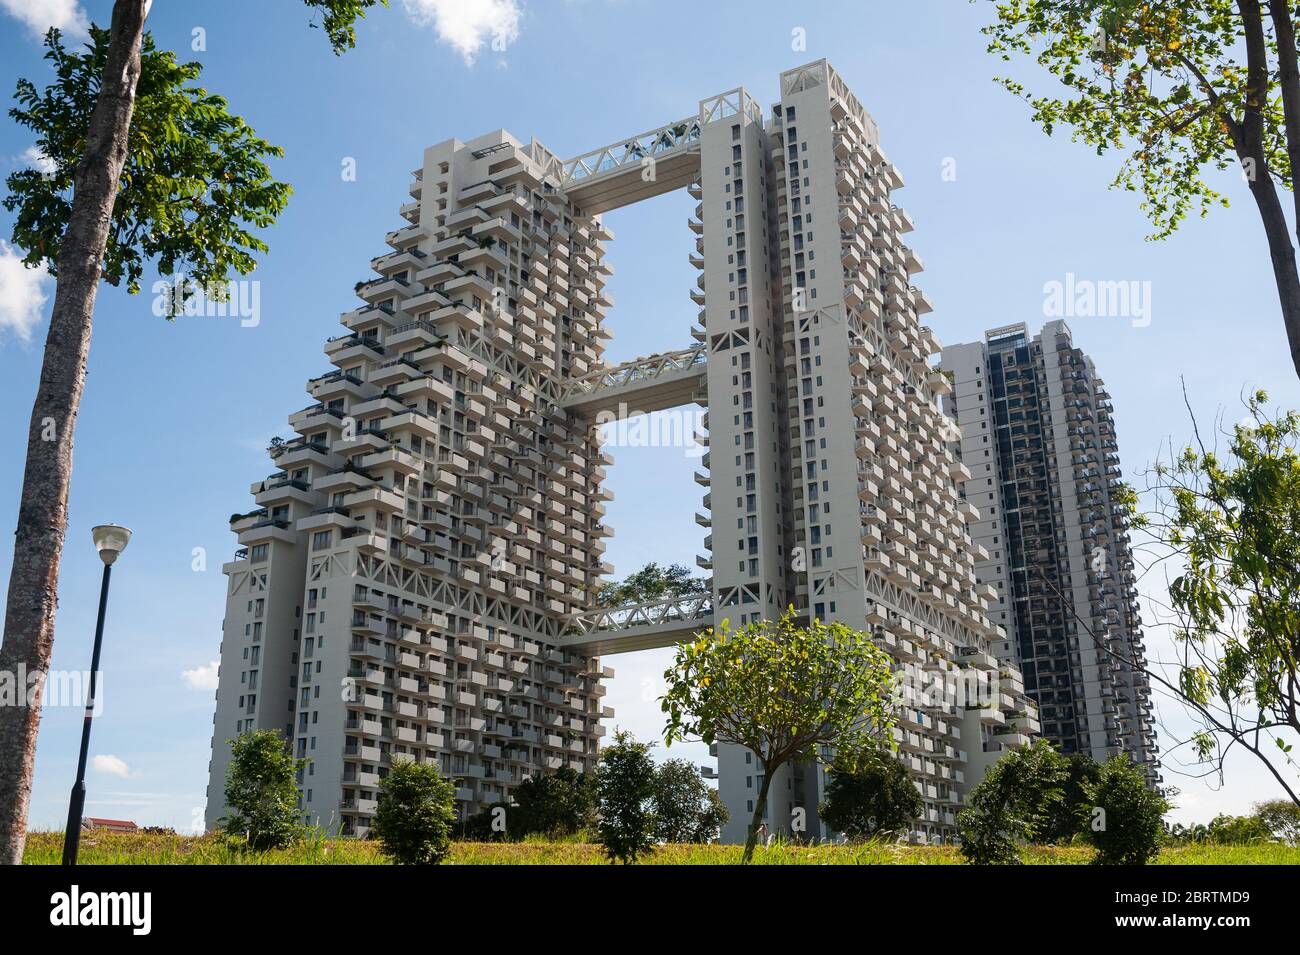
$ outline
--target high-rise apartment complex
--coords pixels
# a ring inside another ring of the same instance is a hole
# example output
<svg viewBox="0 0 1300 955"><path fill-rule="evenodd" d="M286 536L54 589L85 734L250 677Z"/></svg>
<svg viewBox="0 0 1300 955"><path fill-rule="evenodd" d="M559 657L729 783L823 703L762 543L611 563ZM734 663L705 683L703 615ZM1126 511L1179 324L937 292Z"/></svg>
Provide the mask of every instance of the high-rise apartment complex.
<svg viewBox="0 0 1300 955"><path fill-rule="evenodd" d="M314 403L289 418L299 437L271 449L278 471L253 487L259 509L232 522L242 548L231 564L209 792L209 822L219 817L229 738L251 728L280 729L312 763L302 781L304 814L357 834L369 829L380 777L401 756L433 760L455 781L464 812L504 798L528 774L564 766L592 770L602 726L600 655L671 644L725 616L736 623L780 614L785 607L871 631L895 660L905 688L895 736L925 800L917 838L950 838L957 810L989 761L1039 728L1014 664L992 654L1004 635L986 613L994 589L975 580L984 553L965 530L978 515L958 491L968 474L956 456L954 427L939 406L949 381L928 363L940 345L919 319L932 306L909 279L922 265L903 240L913 223L890 199L903 180L881 150L876 125L828 63L820 61L784 73L769 116L742 87L704 100L687 117L566 161L502 132L428 148L402 213L408 224L386 236L391 251L371 261L377 276L356 286L364 305L342 316L347 332L325 345L334 370L308 383ZM590 606L602 564L606 491L596 418L621 407L644 413L693 402L708 407L704 510L710 593L613 610ZM611 367L601 361L606 309L603 211L683 188L699 201L690 223L699 322L661 354ZM815 814L826 781L820 768L798 765L773 782L767 817L771 829L824 836ZM720 790L732 813L724 838L741 839L761 783L750 752L719 747Z"/></svg>
<svg viewBox="0 0 1300 955"><path fill-rule="evenodd" d="M988 556L977 565L979 580L997 591L994 620L1006 629L1007 637L997 654L1022 669L1027 691L1039 705L1043 735L1066 753L1084 753L1100 761L1124 751L1143 767L1153 785L1160 780L1148 680L1139 668L1145 661L1133 561L1124 513L1115 504L1121 477L1111 400L1091 360L1075 346L1067 324L1050 320L1032 340L1023 324L990 330L982 342L945 347L941 366L952 376L954 392L948 400L961 429L960 455L969 472L964 497L980 511L970 533Z"/></svg>

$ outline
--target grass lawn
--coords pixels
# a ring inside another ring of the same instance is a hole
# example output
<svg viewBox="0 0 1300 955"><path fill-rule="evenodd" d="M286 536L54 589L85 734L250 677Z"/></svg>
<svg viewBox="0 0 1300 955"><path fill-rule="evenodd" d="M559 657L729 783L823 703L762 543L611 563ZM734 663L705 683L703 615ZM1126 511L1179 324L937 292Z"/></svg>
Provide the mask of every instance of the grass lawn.
<svg viewBox="0 0 1300 955"><path fill-rule="evenodd" d="M292 849L259 854L232 852L218 835L192 836L156 834L131 834L106 832L82 833L79 864L312 864L363 865L388 863L375 841L315 839ZM878 845L856 846L781 846L757 850L753 863L771 865L857 864L912 865L954 865L963 862L957 848ZM530 841L522 843L454 843L451 860L453 864L476 865L555 864L606 865L601 846L587 843ZM1258 846L1196 846L1163 849L1156 864L1300 864L1300 847L1262 845ZM665 845L644 861L648 864L673 865L736 864L741 858L742 846ZM63 832L32 832L28 838L24 861L28 864L58 864L61 860ZM1079 847L1028 848L1023 854L1026 863L1044 865L1076 865L1089 863L1093 850Z"/></svg>

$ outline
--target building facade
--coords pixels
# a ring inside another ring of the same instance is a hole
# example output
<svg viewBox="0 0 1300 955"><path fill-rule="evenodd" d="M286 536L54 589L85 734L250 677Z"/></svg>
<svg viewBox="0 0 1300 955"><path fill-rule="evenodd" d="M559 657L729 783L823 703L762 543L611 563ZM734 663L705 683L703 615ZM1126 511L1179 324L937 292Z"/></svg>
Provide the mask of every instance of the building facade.
<svg viewBox="0 0 1300 955"><path fill-rule="evenodd" d="M943 350L942 366L954 379L949 408L961 427L960 455L970 473L964 495L981 514L971 526L972 536L988 555L977 567L978 578L997 592L994 620L1006 630L1007 640L996 647L1000 658L1014 662L1023 672L1027 692L1038 703L1044 736L1065 753L1082 753L1101 761L1122 752L1130 754L1154 786L1160 779L1149 683L1140 669L1146 663L1133 562L1125 516L1116 501L1121 475L1111 399L1090 358L1074 345L1068 325L1052 320L1032 339L1023 323L991 330L982 342L949 346Z"/></svg>
<svg viewBox="0 0 1300 955"><path fill-rule="evenodd" d="M990 756L1026 740L1037 727L1011 666L998 667L989 650L1001 634L985 614L990 591L977 584L973 568L980 555L965 532L971 512L957 492L964 470L948 446L951 425L938 406L948 384L928 363L940 344L921 320L932 304L910 280L923 266L904 238L914 223L891 199L904 180L882 150L878 127L837 73L823 60L781 75L781 97L765 122L742 122L727 154L726 128L713 131L720 143L702 150L703 333L708 350L711 568L716 599L742 621L793 606L821 619L872 631L895 660L907 694L900 703L896 741L925 801L915 835L927 842L952 838L956 814ZM815 816L827 782L823 766L795 765L773 780L765 817L769 831L828 837ZM731 814L724 838L742 841L762 781L753 754L725 743L717 748L720 793ZM953 688L981 667L999 689L991 706L960 698ZM768 280L742 268L741 251L755 252L764 243ZM921 690L939 684L947 690L924 699Z"/></svg>
<svg viewBox="0 0 1300 955"><path fill-rule="evenodd" d="M605 277L600 223L578 213L547 172L549 154L499 132L465 143L453 140L426 150L401 213L407 224L385 236L390 251L370 261L374 275L355 286L363 304L341 316L345 331L324 344L334 369L307 383L313 402L288 418L298 437L269 449L277 471L252 486L257 509L231 519L241 548L224 570L229 579L209 793L208 825L219 819L231 737L254 728L280 730L310 763L300 780L304 816L348 834L368 831L381 775L396 757L432 760L455 782L462 813L505 799L524 774L563 767L590 772L602 730L602 670L593 656L555 648L559 623L585 603L602 573L605 459L587 425L556 406L558 382L583 375L601 360Z"/></svg>
<svg viewBox="0 0 1300 955"><path fill-rule="evenodd" d="M347 332L325 344L333 370L308 383L313 403L289 418L298 437L271 447L277 472L252 486L258 508L231 521L241 548L231 563L209 790L209 825L219 818L230 737L256 727L282 731L311 763L301 779L304 816L353 834L368 831L380 778L397 758L433 760L454 780L464 814L503 799L527 775L564 766L591 771L602 732L602 655L668 645L724 618L741 622L797 611L870 631L895 660L903 689L895 738L925 800L914 834L927 842L952 838L956 812L988 763L1038 730L1014 662L993 655L1004 634L986 612L994 590L975 576L986 555L966 531L979 515L959 491L968 474L956 455L953 425L940 406L949 381L929 363L941 346L921 320L931 303L910 281L922 264L904 240L913 223L890 199L903 180L881 149L876 125L831 66L820 60L784 73L770 115L742 87L706 99L687 117L566 161L502 131L427 149L388 252L370 262L376 275L356 285L363 304L342 317ZM710 531L700 563L712 575L709 594L626 608L593 607L607 533L599 421L691 403L707 407L701 522ZM696 323L661 354L613 366L603 364L606 211L680 188L699 201L684 238L694 241ZM817 839L825 772L810 764L787 769L771 788L768 829ZM732 814L724 839L741 840L761 783L751 752L725 744L717 749L720 792Z"/></svg>

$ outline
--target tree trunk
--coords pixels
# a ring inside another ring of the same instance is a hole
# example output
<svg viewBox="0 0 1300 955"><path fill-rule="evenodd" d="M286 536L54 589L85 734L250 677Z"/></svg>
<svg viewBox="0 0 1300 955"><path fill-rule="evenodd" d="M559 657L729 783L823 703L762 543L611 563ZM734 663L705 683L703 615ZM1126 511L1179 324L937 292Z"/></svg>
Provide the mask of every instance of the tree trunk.
<svg viewBox="0 0 1300 955"><path fill-rule="evenodd" d="M22 862L44 678L51 659L60 558L66 529L75 422L84 386L96 295L121 171L127 156L128 138L140 65L140 53L147 0L116 0L113 8L108 56L87 135L86 151L76 171L70 217L56 263L56 289L37 394L32 411L0 657L0 672L21 683L15 705L0 705L0 864L18 864Z"/></svg>
<svg viewBox="0 0 1300 955"><path fill-rule="evenodd" d="M764 765L764 776L748 831L741 863L747 863L751 862L757 839L757 833L763 819L773 771Z"/></svg>
<svg viewBox="0 0 1300 955"><path fill-rule="evenodd" d="M1250 187L1262 220L1269 247L1270 258L1274 274L1291 356L1296 374L1300 378L1300 277L1287 223L1272 179L1264 173Z"/></svg>
<svg viewBox="0 0 1300 955"><path fill-rule="evenodd" d="M1296 217L1296 228L1300 231L1300 191L1295 188L1297 178L1300 174L1300 63L1297 59L1295 27L1291 17L1290 0L1269 0L1269 13L1274 25L1278 54L1279 87L1283 106L1288 158L1290 165L1290 180Z"/></svg>
<svg viewBox="0 0 1300 955"><path fill-rule="evenodd" d="M1258 0L1238 0L1237 6L1242 20L1247 57L1247 96L1243 108L1243 119L1239 126L1230 127L1238 155L1248 176L1249 186L1264 226L1294 369L1300 378L1300 281L1289 228L1278 197L1266 153L1263 108L1268 98L1269 74L1268 49Z"/></svg>
<svg viewBox="0 0 1300 955"><path fill-rule="evenodd" d="M1291 4L1286 0L1269 0L1269 12L1273 22L1278 50L1279 85L1282 99L1295 219L1294 226L1300 236L1300 189L1295 188L1300 173L1300 63L1297 58L1295 27L1291 15ZM1283 300L1284 315L1289 315L1287 327L1293 362L1297 362L1296 336L1294 330L1294 315L1300 291L1295 280L1296 266L1293 252L1290 258L1289 292L1284 294L1279 280L1279 292ZM1270 236L1270 252L1273 248L1273 242ZM1300 362L1296 372L1300 375ZM1276 260L1273 266L1277 274Z"/></svg>

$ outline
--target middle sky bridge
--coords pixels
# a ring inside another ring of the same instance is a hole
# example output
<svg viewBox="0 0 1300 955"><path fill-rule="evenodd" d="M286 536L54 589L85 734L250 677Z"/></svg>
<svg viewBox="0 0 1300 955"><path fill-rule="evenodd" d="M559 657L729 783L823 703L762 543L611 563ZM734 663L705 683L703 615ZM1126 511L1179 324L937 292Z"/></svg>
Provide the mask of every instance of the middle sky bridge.
<svg viewBox="0 0 1300 955"><path fill-rule="evenodd" d="M648 413L695 402L704 403L706 362L706 352L703 344L675 351L657 354L594 370L583 376L566 380L561 389L558 406L573 413L593 420L602 415L607 417Z"/></svg>
<svg viewBox="0 0 1300 955"><path fill-rule="evenodd" d="M566 629L555 642L558 647L590 654L603 655L666 647L691 639L696 633L714 626L714 603L711 591L640 604L610 607L598 607L571 615L566 621Z"/></svg>

